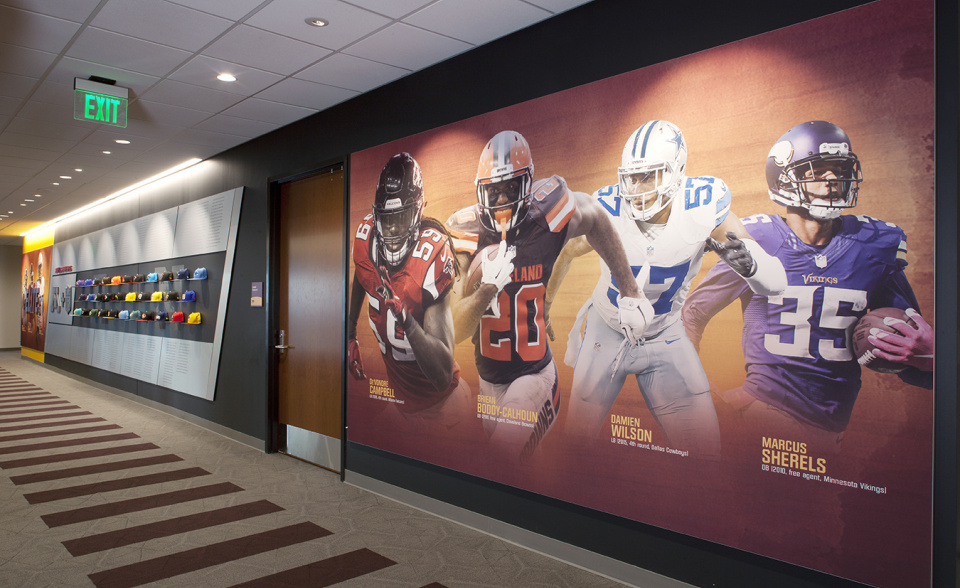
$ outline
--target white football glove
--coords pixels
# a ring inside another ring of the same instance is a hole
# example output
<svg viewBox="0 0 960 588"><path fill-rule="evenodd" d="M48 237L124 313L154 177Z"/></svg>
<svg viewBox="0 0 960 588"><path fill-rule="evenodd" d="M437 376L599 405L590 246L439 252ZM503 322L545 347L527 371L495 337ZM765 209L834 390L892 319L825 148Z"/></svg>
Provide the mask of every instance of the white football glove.
<svg viewBox="0 0 960 588"><path fill-rule="evenodd" d="M645 298L634 298L618 296L619 318L620 328L631 345L636 345L641 338L648 324L654 317L655 312L650 301Z"/></svg>
<svg viewBox="0 0 960 588"><path fill-rule="evenodd" d="M482 259L482 271L481 284L493 284L499 292L508 284L512 281L511 275L514 269L514 265L511 260L516 256L516 247L512 246L508 248L506 241L501 240L499 246L496 256L492 259L485 256Z"/></svg>

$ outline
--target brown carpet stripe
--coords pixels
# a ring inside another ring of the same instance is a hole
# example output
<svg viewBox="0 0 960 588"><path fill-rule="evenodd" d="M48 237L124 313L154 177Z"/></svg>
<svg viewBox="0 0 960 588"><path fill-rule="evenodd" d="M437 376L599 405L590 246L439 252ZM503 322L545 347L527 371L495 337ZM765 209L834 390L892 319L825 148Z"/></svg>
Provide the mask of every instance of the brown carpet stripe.
<svg viewBox="0 0 960 588"><path fill-rule="evenodd" d="M45 396L55 397L47 391L40 391L38 392L25 392L14 394L0 394L0 398L4 398L0 402L0 404L7 404L17 402L26 401L34 397Z"/></svg>
<svg viewBox="0 0 960 588"><path fill-rule="evenodd" d="M396 564L397 563L366 548L363 548L340 555L236 585L231 588L269 588L307 586L319 588L329 586L371 573Z"/></svg>
<svg viewBox="0 0 960 588"><path fill-rule="evenodd" d="M99 417L92 417L90 418L66 421L60 421L40 423L34 423L4 427L0 427L0 432L5 432L41 428L46 428L60 426L64 426L97 422L105 422L106 419Z"/></svg>
<svg viewBox="0 0 960 588"><path fill-rule="evenodd" d="M62 410L77 409L81 408L79 406L71 405L52 407L45 408L27 409L4 412L0 412L0 417L13 415L57 411ZM4 422L1 419L0 422Z"/></svg>
<svg viewBox="0 0 960 588"><path fill-rule="evenodd" d="M116 434L48 442L25 445L20 445L0 448L0 455L26 452L91 444L125 440L140 438L134 433L128 432Z"/></svg>
<svg viewBox="0 0 960 588"><path fill-rule="evenodd" d="M120 501L54 513L41 516L42 519L50 528L88 521L192 501L242 491L243 489L229 482L221 483Z"/></svg>
<svg viewBox="0 0 960 588"><path fill-rule="evenodd" d="M129 588L248 557L316 539L329 535L331 532L311 522L305 522L299 524L280 528L140 562L88 575L98 588Z"/></svg>
<svg viewBox="0 0 960 588"><path fill-rule="evenodd" d="M43 391L42 388L30 385L17 385L8 387L0 388L0 397L8 396L12 396L17 395L14 393L22 392L26 392Z"/></svg>
<svg viewBox="0 0 960 588"><path fill-rule="evenodd" d="M11 404L3 406L0 406L0 409L7 410L7 409L16 408L32 407L54 405L65 404L69 404L71 401L63 400L35 399L31 399L20 399L21 404ZM1 414L7 414L5 413L0 413Z"/></svg>
<svg viewBox="0 0 960 588"><path fill-rule="evenodd" d="M144 443L135 445L128 445L78 452L19 459L0 462L0 469L13 469L13 468L76 460L149 450L160 448L152 443Z"/></svg>
<svg viewBox="0 0 960 588"><path fill-rule="evenodd" d="M36 504L82 496L152 485L210 475L208 471L198 467L194 467L125 478L43 491L24 494L24 498L31 504Z"/></svg>
<svg viewBox="0 0 960 588"><path fill-rule="evenodd" d="M181 457L171 454L97 464L21 475L9 478L13 484L18 485L42 482L101 473L116 471L183 461Z"/></svg>
<svg viewBox="0 0 960 588"><path fill-rule="evenodd" d="M24 433L16 435L0 436L0 442L58 436L83 433L120 429L120 425L110 424L102 425L87 427L83 427L72 429L66 429L51 431Z"/></svg>
<svg viewBox="0 0 960 588"><path fill-rule="evenodd" d="M53 415L47 415L27 417L20 417L8 419L0 419L0 423L22 422L56 418L61 418L79 416L91 415L90 411L82 411L78 412Z"/></svg>
<svg viewBox="0 0 960 588"><path fill-rule="evenodd" d="M84 537L62 542L67 549L73 556L80 556L155 539L207 528L281 511L285 509L265 500L260 500L252 503L247 503L146 524Z"/></svg>

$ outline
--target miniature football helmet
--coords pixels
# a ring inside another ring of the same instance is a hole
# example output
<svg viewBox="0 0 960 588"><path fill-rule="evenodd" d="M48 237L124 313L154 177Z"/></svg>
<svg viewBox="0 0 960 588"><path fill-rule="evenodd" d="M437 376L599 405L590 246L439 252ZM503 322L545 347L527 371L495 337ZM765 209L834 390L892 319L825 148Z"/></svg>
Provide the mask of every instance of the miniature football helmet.
<svg viewBox="0 0 960 588"><path fill-rule="evenodd" d="M391 157L381 172L376 190L375 201L373 208L377 249L380 260L393 267L402 264L418 239L424 204L422 177L419 165L409 153L403 152Z"/></svg>
<svg viewBox="0 0 960 588"><path fill-rule="evenodd" d="M522 135L514 131L502 131L494 136L484 148L481 154L475 181L479 208L481 225L487 230L500 232L500 218L504 220L507 230L513 229L525 219L529 205L530 192L533 181L534 167L528 143Z"/></svg>
<svg viewBox="0 0 960 588"><path fill-rule="evenodd" d="M624 209L628 217L634 220L646 221L668 206L683 184L687 157L687 147L682 134L678 127L667 121L655 120L646 123L631 134L623 149L621 166L618 170L619 182L619 192L625 203Z"/></svg>
<svg viewBox="0 0 960 588"><path fill-rule="evenodd" d="M796 126L785 133L770 150L766 163L766 176L770 198L781 205L806 208L812 217L823 220L838 218L843 209L855 207L862 175L859 159L852 150L850 139L846 133L834 124L824 121L809 121Z"/></svg>

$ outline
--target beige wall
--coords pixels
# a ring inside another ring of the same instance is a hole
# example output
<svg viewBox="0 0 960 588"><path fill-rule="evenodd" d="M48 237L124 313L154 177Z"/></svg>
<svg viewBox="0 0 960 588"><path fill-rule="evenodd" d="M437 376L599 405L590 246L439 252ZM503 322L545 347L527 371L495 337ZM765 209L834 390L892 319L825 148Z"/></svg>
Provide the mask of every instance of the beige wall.
<svg viewBox="0 0 960 588"><path fill-rule="evenodd" d="M18 278L23 256L21 246L0 246L0 295L0 349L20 347L20 332L19 328L21 296Z"/></svg>

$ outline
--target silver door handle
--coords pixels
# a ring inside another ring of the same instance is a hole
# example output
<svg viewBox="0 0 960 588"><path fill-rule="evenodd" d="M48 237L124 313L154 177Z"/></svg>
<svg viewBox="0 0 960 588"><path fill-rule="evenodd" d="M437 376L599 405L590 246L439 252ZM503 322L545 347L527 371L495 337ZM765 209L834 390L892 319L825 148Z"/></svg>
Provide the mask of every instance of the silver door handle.
<svg viewBox="0 0 960 588"><path fill-rule="evenodd" d="M280 329L279 334L279 344L275 346L276 349L285 350L289 348L289 346L284 344L285 336L285 331Z"/></svg>

